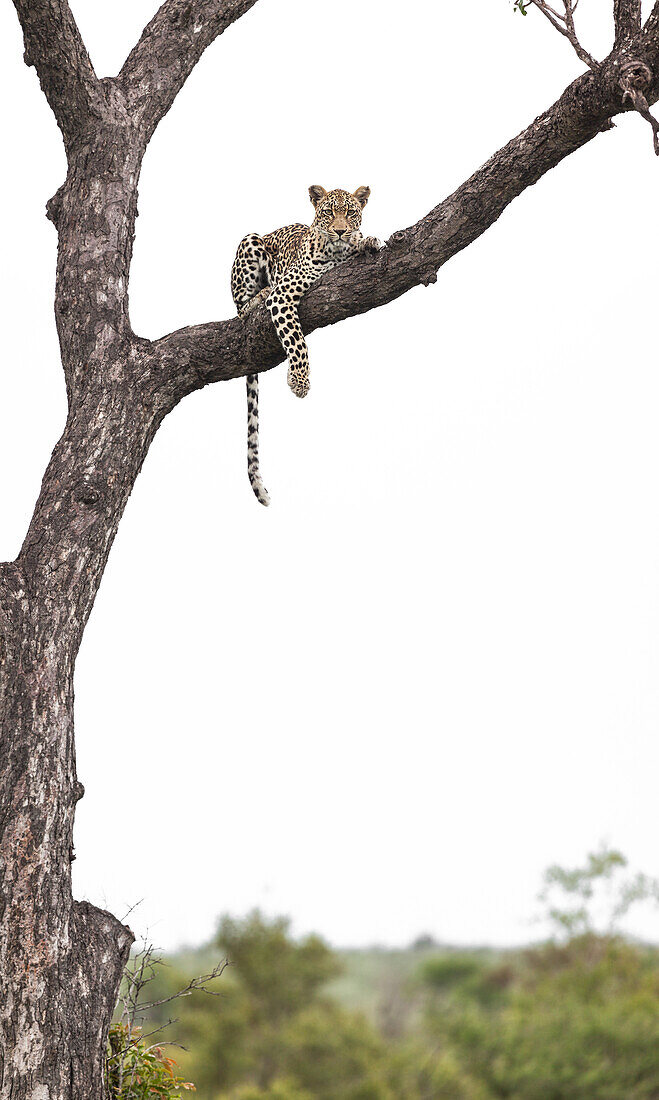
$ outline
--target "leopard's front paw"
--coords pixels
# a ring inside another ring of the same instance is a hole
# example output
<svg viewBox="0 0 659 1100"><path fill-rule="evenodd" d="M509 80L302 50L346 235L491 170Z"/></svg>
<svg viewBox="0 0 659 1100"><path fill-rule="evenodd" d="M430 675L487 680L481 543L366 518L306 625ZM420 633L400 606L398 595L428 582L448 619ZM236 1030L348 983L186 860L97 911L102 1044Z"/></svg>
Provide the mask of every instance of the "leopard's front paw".
<svg viewBox="0 0 659 1100"><path fill-rule="evenodd" d="M383 242L379 239L374 237L368 237L364 239L364 248L370 251L378 251L382 250L385 246Z"/></svg>
<svg viewBox="0 0 659 1100"><path fill-rule="evenodd" d="M298 397L303 398L308 394L310 387L310 383L308 374L303 373L289 366L287 378L288 384L294 394Z"/></svg>

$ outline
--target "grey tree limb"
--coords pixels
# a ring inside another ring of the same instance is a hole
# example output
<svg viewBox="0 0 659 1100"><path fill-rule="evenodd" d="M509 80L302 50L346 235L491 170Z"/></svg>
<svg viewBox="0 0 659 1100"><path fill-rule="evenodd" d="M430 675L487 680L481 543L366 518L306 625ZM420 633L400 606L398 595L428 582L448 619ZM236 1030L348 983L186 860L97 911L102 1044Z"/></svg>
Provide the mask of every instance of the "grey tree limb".
<svg viewBox="0 0 659 1100"><path fill-rule="evenodd" d="M119 84L125 89L128 109L135 123L147 141L160 120L169 109L180 89L207 47L229 26L254 6L257 0L166 0L145 29L139 41L128 57L118 77Z"/></svg>

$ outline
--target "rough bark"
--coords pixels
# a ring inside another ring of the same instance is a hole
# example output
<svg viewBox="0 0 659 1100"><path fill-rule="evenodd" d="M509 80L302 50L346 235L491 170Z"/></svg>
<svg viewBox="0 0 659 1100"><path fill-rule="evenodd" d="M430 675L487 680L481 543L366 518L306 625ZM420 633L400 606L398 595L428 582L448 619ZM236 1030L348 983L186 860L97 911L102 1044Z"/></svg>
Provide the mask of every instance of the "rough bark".
<svg viewBox="0 0 659 1100"><path fill-rule="evenodd" d="M29 530L17 560L0 567L0 1100L99 1100L103 1095L103 1054L107 1027L133 934L108 913L72 900L70 871L75 803L83 791L76 778L73 730L73 672L79 645L123 510L149 446L164 416L188 393L208 383L272 367L284 357L264 309L250 317L189 327L150 343L132 332L128 306L128 288L140 168L148 140L206 47L257 0L166 0L115 79L97 80L66 0L13 0L25 35L26 61L34 67L63 134L68 160L67 178L47 207L59 238L55 310L69 404L66 426L48 465ZM630 107L621 84L621 63L638 62L646 102L655 102L659 83L659 2L642 31L631 34L635 3L617 0L616 23L623 49L574 82L554 105L416 225L393 234L384 252L343 265L311 289L302 304L301 319L306 332L389 302L414 286L434 282L440 266L479 236L526 187L610 125L610 117Z"/></svg>
<svg viewBox="0 0 659 1100"><path fill-rule="evenodd" d="M641 0L614 0L615 48L620 48L630 41L641 30Z"/></svg>
<svg viewBox="0 0 659 1100"><path fill-rule="evenodd" d="M256 0L167 0L146 28L140 40L127 59L119 75L119 80L126 91L129 109L135 124L147 141L160 120L169 109L181 87L204 51L225 28L255 5Z"/></svg>

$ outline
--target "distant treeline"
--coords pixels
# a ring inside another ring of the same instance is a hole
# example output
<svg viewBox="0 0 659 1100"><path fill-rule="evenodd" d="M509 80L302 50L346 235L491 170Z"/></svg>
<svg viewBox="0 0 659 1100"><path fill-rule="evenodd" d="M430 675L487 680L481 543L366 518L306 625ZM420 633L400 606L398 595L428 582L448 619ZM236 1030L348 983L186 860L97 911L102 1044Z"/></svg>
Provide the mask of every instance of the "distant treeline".
<svg viewBox="0 0 659 1100"><path fill-rule="evenodd" d="M172 956L165 966L149 967L148 1001L163 1001L226 957L231 965L207 987L220 996L199 993L153 1006L144 1018L141 1047L150 1051L164 1082L150 1093L176 1097L194 1083L201 1100L655 1100L659 1097L659 950L625 940L616 927L632 904L658 897L657 884L644 876L626 877L623 856L605 849L588 857L586 867L570 870L554 867L546 873L543 897L557 934L544 945L507 952L439 948L427 936L405 951L364 950L336 953L316 936L293 940L287 919L268 920L257 912L241 920L223 917L214 943L199 951ZM594 912L601 912L601 896L608 898L609 912L604 926L595 927ZM114 1095L128 1100L150 1094L129 1090L127 1078ZM188 1051L153 1047L168 1036L185 1046ZM179 1018L166 1032L158 1031L172 1015ZM170 1057L178 1063L163 1070L162 1060Z"/></svg>

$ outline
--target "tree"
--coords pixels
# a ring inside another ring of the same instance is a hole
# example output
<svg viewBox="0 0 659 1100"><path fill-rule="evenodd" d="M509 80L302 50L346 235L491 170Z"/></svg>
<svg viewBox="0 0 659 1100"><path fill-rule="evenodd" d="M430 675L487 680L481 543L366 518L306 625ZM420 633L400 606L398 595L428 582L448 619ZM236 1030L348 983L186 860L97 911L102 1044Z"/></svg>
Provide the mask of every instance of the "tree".
<svg viewBox="0 0 659 1100"><path fill-rule="evenodd" d="M659 901L659 881L640 872L630 875L626 873L628 861L620 851L602 845L599 850L588 854L585 866L568 869L555 864L545 870L543 890L539 897L546 905L548 918L556 932L570 938L597 934L613 935L618 933L620 922L636 904Z"/></svg>
<svg viewBox="0 0 659 1100"><path fill-rule="evenodd" d="M115 78L98 80L66 0L13 0L24 34L26 64L33 66L62 133L67 159L67 178L48 204L48 215L59 232L55 311L68 399L67 423L47 467L33 517L18 558L0 569L0 676L2 749L0 789L0 1001L1 1097L38 1100L101 1095L105 1037L133 934L110 914L72 899L70 866L75 805L84 792L76 776L73 731L73 674L76 656L125 504L159 425L181 399L206 384L271 368L282 361L282 352L263 308L243 323L237 319L191 326L149 342L132 331L128 306L128 287L141 163L149 140L205 49L257 0L165 0ZM659 93L659 2L642 27L639 0L615 0L616 37L613 52L597 63L576 38L571 0L560 18L540 0L532 0L589 67L551 107L417 224L392 234L383 253L361 259L334 272L311 290L300 311L306 333L391 301L414 286L435 281L438 268L487 229L514 198L572 152L609 127L615 114L635 109L646 118Z"/></svg>

